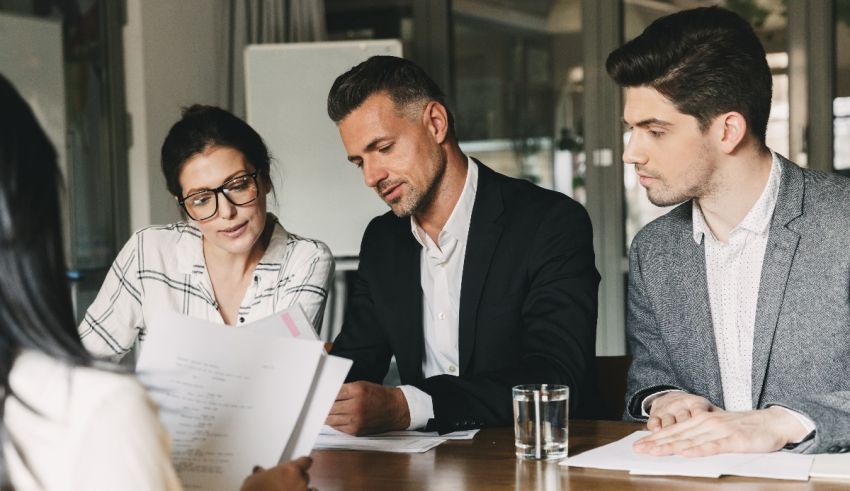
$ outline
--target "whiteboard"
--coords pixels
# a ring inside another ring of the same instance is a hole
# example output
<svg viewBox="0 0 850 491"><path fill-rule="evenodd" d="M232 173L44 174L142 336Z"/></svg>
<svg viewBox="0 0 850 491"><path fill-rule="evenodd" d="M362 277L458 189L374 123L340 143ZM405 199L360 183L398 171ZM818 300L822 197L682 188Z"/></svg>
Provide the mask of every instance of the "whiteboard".
<svg viewBox="0 0 850 491"><path fill-rule="evenodd" d="M336 125L327 117L326 102L328 93L335 78L372 55L388 55L401 56L401 43L396 40L248 45L245 54L246 100L247 120L266 141L274 161L271 174L276 196L269 199L269 210L277 215L286 229L293 233L325 242L336 257L353 257L359 255L360 240L367 224L373 217L387 212L388 208L372 189L366 187L359 169L348 162Z"/></svg>

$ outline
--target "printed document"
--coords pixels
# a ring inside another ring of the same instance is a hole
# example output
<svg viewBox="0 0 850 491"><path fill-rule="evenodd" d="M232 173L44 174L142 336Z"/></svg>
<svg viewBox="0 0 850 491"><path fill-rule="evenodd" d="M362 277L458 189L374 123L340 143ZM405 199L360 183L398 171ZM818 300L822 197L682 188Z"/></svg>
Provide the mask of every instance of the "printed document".
<svg viewBox="0 0 850 491"><path fill-rule="evenodd" d="M304 339L305 329L297 313L288 317L296 328L291 329L284 317L276 316L277 329L269 319L255 333L250 327L232 328L163 311L149 323L144 345L137 364L137 374L160 407L160 417L172 440L172 460L186 490L237 490L255 465L272 468L282 457L289 458L308 453L321 427L314 419L324 420L350 366L350 361L325 356L322 341ZM305 318L307 331L315 335Z"/></svg>

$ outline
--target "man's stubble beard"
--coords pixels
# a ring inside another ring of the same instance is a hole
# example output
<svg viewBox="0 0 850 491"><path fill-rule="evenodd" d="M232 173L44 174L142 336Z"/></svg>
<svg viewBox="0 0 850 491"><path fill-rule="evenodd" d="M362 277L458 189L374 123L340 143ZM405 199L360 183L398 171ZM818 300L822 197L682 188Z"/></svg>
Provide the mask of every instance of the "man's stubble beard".
<svg viewBox="0 0 850 491"><path fill-rule="evenodd" d="M693 171L700 172L693 184L683 191L676 193L672 190L663 187L654 194L648 189L646 190L649 201L656 206L663 207L674 206L689 200L706 196L713 193L717 186L713 179L715 168L715 163L709 163L709 149L706 144L702 144L696 159L699 164ZM658 176L659 184L664 184L663 178Z"/></svg>
<svg viewBox="0 0 850 491"><path fill-rule="evenodd" d="M395 204L389 204L395 216L403 218L418 214L426 210L433 203L445 173L447 165L447 159L444 151L441 147L437 147L432 155L431 162L435 162L437 167L432 179L427 183L427 187L423 190L418 189L408 182L408 192Z"/></svg>

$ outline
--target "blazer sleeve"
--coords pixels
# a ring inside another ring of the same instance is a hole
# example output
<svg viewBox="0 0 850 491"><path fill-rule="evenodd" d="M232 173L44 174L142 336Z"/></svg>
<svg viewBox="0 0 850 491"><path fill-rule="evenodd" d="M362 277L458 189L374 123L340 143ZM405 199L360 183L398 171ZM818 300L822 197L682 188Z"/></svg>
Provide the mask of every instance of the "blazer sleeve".
<svg viewBox="0 0 850 491"><path fill-rule="evenodd" d="M365 232L361 243L360 256L357 278L352 283L347 300L344 321L341 331L335 339L331 354L351 359L353 363L345 382L363 380L380 384L387 373L392 353L389 343L380 327L373 299L370 292L368 270L371 266L371 259L372 250L369 244L378 226L375 219L370 223Z"/></svg>
<svg viewBox="0 0 850 491"><path fill-rule="evenodd" d="M850 391L836 391L836 392L812 394L804 397L778 399L765 402L764 407L776 405L790 409L806 416L815 423L815 431L812 439L804 441L792 449L796 453L845 453L850 451Z"/></svg>
<svg viewBox="0 0 850 491"><path fill-rule="evenodd" d="M661 337L653 308L646 290L645 279L641 265L641 243L639 235L633 242L629 255L629 267L627 303L627 343L632 362L628 372L624 419L631 421L643 421L647 419L642 413L642 403L645 398L660 391L669 390L684 390L676 384L674 372Z"/></svg>
<svg viewBox="0 0 850 491"><path fill-rule="evenodd" d="M534 236L526 238L530 250L528 274L529 288L523 301L521 314L522 332L516 363L489 373L433 376L414 384L432 397L435 418L431 426L441 433L472 427L509 425L512 421L511 387L521 384L563 384L570 387L570 404L572 409L585 405L588 395L595 352L595 339L599 275L595 267L591 223L585 210L575 202L564 199L551 206L542 218Z"/></svg>

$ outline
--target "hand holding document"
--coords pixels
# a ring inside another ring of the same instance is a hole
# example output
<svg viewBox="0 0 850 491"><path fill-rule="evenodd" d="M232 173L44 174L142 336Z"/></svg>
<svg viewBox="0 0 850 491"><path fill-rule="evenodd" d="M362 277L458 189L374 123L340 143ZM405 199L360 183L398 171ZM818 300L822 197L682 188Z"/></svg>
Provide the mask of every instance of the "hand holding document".
<svg viewBox="0 0 850 491"><path fill-rule="evenodd" d="M795 454L779 452L763 454L721 454L708 457L694 457L670 456L660 457L636 453L632 448L633 443L650 432L638 431L616 442L594 449L564 460L561 464L566 466L628 471L632 474L682 476L715 478L726 475L795 480L807 480L813 459L812 455Z"/></svg>
<svg viewBox="0 0 850 491"><path fill-rule="evenodd" d="M238 489L255 464L270 468L278 462L309 453L334 399L350 367L351 361L325 355L322 342L316 340L312 328L298 308L241 328L229 328L168 312L160 313L150 324L137 367L138 376L151 390L151 396L161 407L160 416L172 439L172 460L185 489L222 490Z"/></svg>

